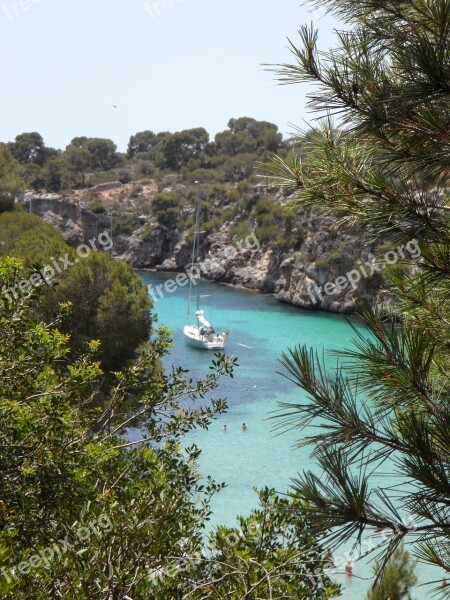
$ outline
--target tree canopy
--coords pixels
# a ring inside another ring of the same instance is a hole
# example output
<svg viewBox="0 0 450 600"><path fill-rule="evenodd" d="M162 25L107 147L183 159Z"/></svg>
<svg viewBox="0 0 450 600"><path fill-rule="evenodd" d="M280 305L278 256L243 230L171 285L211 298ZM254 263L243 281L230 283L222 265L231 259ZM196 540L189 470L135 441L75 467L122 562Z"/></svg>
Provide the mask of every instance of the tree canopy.
<svg viewBox="0 0 450 600"><path fill-rule="evenodd" d="M25 133L16 136L15 141L9 145L12 154L20 163L25 164L31 162L42 166L45 161L45 145L42 136L36 132L31 132Z"/></svg>
<svg viewBox="0 0 450 600"><path fill-rule="evenodd" d="M163 144L163 152L167 167L172 169L177 170L182 166L186 165L190 159L201 157L209 141L209 135L204 128L198 128L177 132L165 138Z"/></svg>
<svg viewBox="0 0 450 600"><path fill-rule="evenodd" d="M80 138L74 138L71 143L71 145L81 149L86 149L90 156L92 168L96 168L106 170L116 166L118 158L117 155L117 146L112 140L101 138L90 138L82 137Z"/></svg>
<svg viewBox="0 0 450 600"><path fill-rule="evenodd" d="M25 185L22 179L19 164L12 154L4 144L0 144L0 213L7 210L11 210L14 205L15 197L24 189Z"/></svg>
<svg viewBox="0 0 450 600"><path fill-rule="evenodd" d="M59 192L63 190L83 188L113 180L128 183L143 176L153 175L156 170L194 173L199 169L215 169L217 173L214 178L227 179L231 171L232 183L248 178L256 161L268 152L282 151L288 146L275 124L246 117L229 119L228 129L216 135L214 141L210 141L208 132L201 127L175 132L144 130L130 136L126 154L118 153L116 144L111 139L77 136L62 150L46 147L43 137L37 132L27 132L17 135L14 141L5 145L17 162L16 170L28 187L36 191ZM246 174L234 175L232 164L237 165L235 174L240 170Z"/></svg>
<svg viewBox="0 0 450 600"><path fill-rule="evenodd" d="M129 158L133 158L135 156L139 153L147 153L152 151L156 144L157 140L157 136L153 131L147 130L148 131L139 132L131 136L129 141L127 154Z"/></svg>
<svg viewBox="0 0 450 600"><path fill-rule="evenodd" d="M39 306L40 317L51 321L54 312L61 303L73 307L60 326L61 331L71 336L68 344L75 356L83 352L86 343L97 338L101 343L99 356L103 368L109 371L121 368L126 362L134 358L139 347L148 340L151 332L151 303L147 296L147 290L131 266L121 261L113 261L106 252L93 252L81 259L73 248L67 245L60 234L51 225L43 223L36 217L26 213L10 212L0 215L0 256L13 256L21 260L24 266L23 275L26 280L30 270L36 272L45 267L52 267L56 275L49 285L44 285L42 292L44 300ZM55 260L62 272L58 273L54 266ZM14 293L10 291L9 296L14 299Z"/></svg>

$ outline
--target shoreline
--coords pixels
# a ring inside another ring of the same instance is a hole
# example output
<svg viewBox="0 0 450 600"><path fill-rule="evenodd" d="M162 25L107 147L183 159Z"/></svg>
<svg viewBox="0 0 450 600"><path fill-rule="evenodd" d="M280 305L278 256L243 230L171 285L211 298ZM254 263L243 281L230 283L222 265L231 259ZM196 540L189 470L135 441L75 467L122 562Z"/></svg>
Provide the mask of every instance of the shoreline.
<svg viewBox="0 0 450 600"><path fill-rule="evenodd" d="M277 298L275 293L262 291L257 288L248 287L242 284L235 284L218 280L209 279L202 277L200 281L226 286L232 289L244 291L249 293L266 297L271 297L280 304L288 306L300 311L306 311L310 313L321 313L333 315L350 316L357 314L355 310L349 311L336 311L328 310L320 305L300 306L282 298ZM182 271L159 270L158 268L138 268L133 266L134 272L156 273L160 274L173 275L186 274Z"/></svg>

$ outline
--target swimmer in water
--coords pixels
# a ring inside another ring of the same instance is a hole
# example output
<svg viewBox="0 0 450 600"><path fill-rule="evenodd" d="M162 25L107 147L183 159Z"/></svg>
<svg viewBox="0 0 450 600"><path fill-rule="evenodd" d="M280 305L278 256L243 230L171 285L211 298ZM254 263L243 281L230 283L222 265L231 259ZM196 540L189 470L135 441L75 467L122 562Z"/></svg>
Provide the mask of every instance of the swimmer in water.
<svg viewBox="0 0 450 600"><path fill-rule="evenodd" d="M345 572L347 577L351 577L352 575L352 564L350 560L346 563L345 570Z"/></svg>
<svg viewBox="0 0 450 600"><path fill-rule="evenodd" d="M223 430L224 431L226 432L227 430L227 425L225 424L224 423Z"/></svg>
<svg viewBox="0 0 450 600"><path fill-rule="evenodd" d="M242 424L242 428L244 431L248 429L248 428L245 422Z"/></svg>

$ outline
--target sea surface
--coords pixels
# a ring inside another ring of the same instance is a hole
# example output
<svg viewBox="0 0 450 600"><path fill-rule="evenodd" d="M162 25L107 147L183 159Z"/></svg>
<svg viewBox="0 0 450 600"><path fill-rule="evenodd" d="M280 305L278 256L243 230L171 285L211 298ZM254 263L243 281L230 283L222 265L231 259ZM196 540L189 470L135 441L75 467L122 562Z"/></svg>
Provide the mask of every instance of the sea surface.
<svg viewBox="0 0 450 600"><path fill-rule="evenodd" d="M258 504L254 488L269 486L282 493L286 492L297 475L305 470L318 470L315 461L309 457L310 448L296 448L294 444L306 434L299 430L281 433L274 431L274 426L280 422L273 418L281 402L297 402L305 393L279 373L284 370L279 362L281 353L304 343L324 355L330 370L336 365L336 358L330 355L330 351L350 347L355 334L348 322L343 316L307 311L279 303L272 297L209 282L201 282L202 309L217 331L229 331L226 353L237 357L239 365L233 379L224 378L214 397L227 397L229 405L228 413L215 420L208 430L189 433L188 444L195 443L203 450L199 464L203 476L211 475L215 480L226 483L227 487L213 501L214 514L212 524L235 525L236 515L246 515ZM178 287L172 294L166 293L154 304L154 311L158 316L158 323L169 327L173 333L173 347L164 364L168 367L174 365L189 369L193 378L201 378L208 374L213 353L192 348L185 343L182 332L186 319L188 296L188 287ZM364 600L372 574L372 564L363 560L354 564L353 577L349 578L341 574L334 577L343 587L343 598L347 600ZM140 271L142 280L154 289L175 275ZM416 571L420 582L431 578L432 574L427 567L419 566ZM426 592L423 586L413 594L414 600L425 598ZM385 484L394 474L386 472L377 476ZM335 558L346 553L343 549L335 553ZM244 421L248 428L242 429Z"/></svg>

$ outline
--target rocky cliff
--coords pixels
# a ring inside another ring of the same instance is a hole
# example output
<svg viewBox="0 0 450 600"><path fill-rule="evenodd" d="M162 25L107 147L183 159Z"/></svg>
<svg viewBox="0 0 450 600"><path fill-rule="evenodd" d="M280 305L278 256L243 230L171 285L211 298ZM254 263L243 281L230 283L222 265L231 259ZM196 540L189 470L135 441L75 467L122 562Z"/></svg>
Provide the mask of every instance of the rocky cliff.
<svg viewBox="0 0 450 600"><path fill-rule="evenodd" d="M302 229L302 240L294 249L273 244L271 240L258 240L254 233L240 239L229 235L233 222L226 222L202 237L199 268L202 276L208 279L273 294L280 301L308 309L352 313L357 300L363 296L371 300L386 300L386 292L382 290L382 275L364 266L372 260L375 251L362 231L335 232L333 219L307 210L298 210L291 226L293 230ZM130 235L114 235L114 254L139 269L151 269L163 271L184 271L189 267L192 241L189 232L183 231L152 215L142 215L137 218L138 223ZM108 214L94 214L77 196L61 197L55 194L28 194L25 198L26 206L34 213L60 230L68 243L74 245L86 242L110 228L111 222Z"/></svg>
<svg viewBox="0 0 450 600"><path fill-rule="evenodd" d="M49 223L61 232L66 242L70 245L76 246L89 241L89 240L97 237L99 233L110 227L110 220L106 214L95 214L85 206L82 203L76 196L62 197L57 194L48 193L44 194L38 194L26 193L24 199L24 204L27 211L38 216L44 221Z"/></svg>

